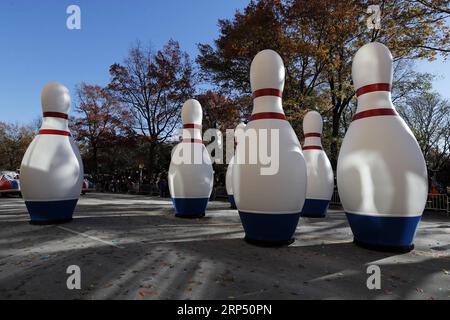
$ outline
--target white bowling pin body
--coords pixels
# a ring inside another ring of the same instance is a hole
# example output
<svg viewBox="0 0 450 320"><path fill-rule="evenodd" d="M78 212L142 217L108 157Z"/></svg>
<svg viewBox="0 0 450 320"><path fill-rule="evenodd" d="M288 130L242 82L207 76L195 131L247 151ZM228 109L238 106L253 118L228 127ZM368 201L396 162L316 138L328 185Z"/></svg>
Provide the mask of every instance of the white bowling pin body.
<svg viewBox="0 0 450 320"><path fill-rule="evenodd" d="M334 176L331 164L322 146L321 139L323 124L321 115L317 111L312 111L307 113L303 121L303 127L305 138L305 142L303 148L303 153L305 158L307 169L307 188L305 204L303 208L301 216L316 218L325 217L328 209L329 203L332 197L334 189Z"/></svg>
<svg viewBox="0 0 450 320"><path fill-rule="evenodd" d="M70 134L68 126L68 114L70 107L70 98L68 89L57 83L50 83L43 88L42 96L43 122L39 133L32 141L23 158L20 170L21 186L22 194L33 224L47 224L64 222L72 219L73 213L81 191L83 179L83 166L79 151Z"/></svg>
<svg viewBox="0 0 450 320"><path fill-rule="evenodd" d="M254 106L252 115L245 131L245 140L238 140L233 168L233 190L235 200L246 235L246 240L253 243L263 245L278 245L292 242L306 195L306 167L300 143L295 133L286 118L282 106L282 92L284 87L285 71L282 59L274 50L264 50L256 55L251 66L251 83L254 94ZM277 163L263 164L259 155L256 163L250 161L251 156L261 152L261 141L270 141L275 132L279 135L276 145L279 151L273 146L268 147L269 153L277 153ZM276 172L264 172L263 168L271 167L277 168ZM257 141L249 139L253 136L257 137ZM255 144L260 144L255 150Z"/></svg>
<svg viewBox="0 0 450 320"><path fill-rule="evenodd" d="M355 243L369 248L393 251L408 251L412 249L415 233L426 203L428 190L426 163L417 141L408 126L396 111L391 101L392 69L393 58L388 48L379 43L371 43L362 47L354 57L352 72L354 84L357 90L358 102L357 111L347 132L340 151L337 169L337 179L340 198L354 235Z"/></svg>
<svg viewBox="0 0 450 320"><path fill-rule="evenodd" d="M230 205L232 209L237 209L234 198L234 193L232 187L232 173L234 161L234 156L233 156L230 161L227 168L226 175L226 188ZM236 132L240 130L245 130L246 125L243 122L236 127L235 133Z"/></svg>
<svg viewBox="0 0 450 320"><path fill-rule="evenodd" d="M213 171L211 159L206 148L203 143L202 138L202 109L200 104L197 100L189 99L183 106L182 110L183 132L183 140L174 148L168 175L168 179L170 192L177 217L199 217L204 216L208 202L213 186Z"/></svg>

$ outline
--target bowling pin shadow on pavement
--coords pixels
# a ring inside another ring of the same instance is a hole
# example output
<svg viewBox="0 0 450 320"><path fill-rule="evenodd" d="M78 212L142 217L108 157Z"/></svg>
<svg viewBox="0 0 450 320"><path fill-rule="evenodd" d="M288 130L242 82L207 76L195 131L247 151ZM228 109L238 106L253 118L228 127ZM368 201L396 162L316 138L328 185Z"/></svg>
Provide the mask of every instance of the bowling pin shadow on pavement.
<svg viewBox="0 0 450 320"><path fill-rule="evenodd" d="M293 238L305 200L306 190L306 166L301 147L295 133L287 120L282 107L282 94L285 78L285 70L282 58L273 50L264 50L257 54L251 65L250 77L254 98L254 107L245 131L245 139L239 141L236 148L235 162L232 173L232 186L235 200L245 232L245 239L251 243L263 246L276 246L289 244L293 242ZM274 132L278 134L277 146L271 146L267 148L277 153L277 171L270 174L264 174L263 168L267 167L259 157L255 164L249 161L250 156L260 153L261 141L273 141L269 139L264 140L263 136ZM258 141L249 142L251 136L255 136ZM255 144L258 146L255 151Z"/></svg>
<svg viewBox="0 0 450 320"><path fill-rule="evenodd" d="M358 99L357 111L343 141L339 156L337 170L337 179L339 194L357 245L377 250L403 252L413 250L416 230L426 203L428 188L426 164L418 143L410 129L396 111L391 101L392 69L393 58L388 48L379 43L371 43L360 48L353 60L352 73Z"/></svg>
<svg viewBox="0 0 450 320"><path fill-rule="evenodd" d="M30 224L51 224L67 222L71 220L81 191L83 179L83 166L79 151L70 134L68 126L68 115L71 101L68 89L59 83L50 83L43 88L42 96L43 122L38 134L30 144L23 158L20 170L21 176L21 191L31 219Z"/></svg>
<svg viewBox="0 0 450 320"><path fill-rule="evenodd" d="M182 110L183 134L183 139L173 150L168 176L169 186L171 196L177 217L188 218L204 217L213 186L213 169L211 159L202 139L202 108L199 102L193 98L184 103Z"/></svg>

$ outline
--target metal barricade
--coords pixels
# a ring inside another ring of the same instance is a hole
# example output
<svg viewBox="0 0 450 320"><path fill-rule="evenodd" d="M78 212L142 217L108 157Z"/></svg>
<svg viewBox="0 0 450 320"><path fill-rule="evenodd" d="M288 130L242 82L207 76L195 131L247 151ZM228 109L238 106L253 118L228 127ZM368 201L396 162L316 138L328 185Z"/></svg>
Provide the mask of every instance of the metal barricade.
<svg viewBox="0 0 450 320"><path fill-rule="evenodd" d="M428 197L426 205L425 210L437 211L441 211L446 212L447 215L450 215L450 205L449 198L447 195L441 194L429 194Z"/></svg>
<svg viewBox="0 0 450 320"><path fill-rule="evenodd" d="M440 211L445 212L449 217L450 215L450 197L444 194L429 194L428 197L426 205L425 210L436 211ZM334 190L332 198L330 202L331 205L337 206L341 206L341 203L338 191Z"/></svg>
<svg viewBox="0 0 450 320"><path fill-rule="evenodd" d="M333 193L332 198L330 202L331 205L340 206L341 206L341 203L338 191L336 188Z"/></svg>

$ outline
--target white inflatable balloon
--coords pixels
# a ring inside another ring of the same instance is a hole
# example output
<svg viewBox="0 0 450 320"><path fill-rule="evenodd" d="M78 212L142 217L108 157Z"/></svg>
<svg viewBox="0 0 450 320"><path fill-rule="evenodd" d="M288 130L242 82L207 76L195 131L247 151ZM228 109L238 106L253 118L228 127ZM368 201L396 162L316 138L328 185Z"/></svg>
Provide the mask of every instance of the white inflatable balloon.
<svg viewBox="0 0 450 320"><path fill-rule="evenodd" d="M315 111L309 111L306 115L303 121L303 127L305 138L305 142L303 147L303 151L307 168L307 188L306 199L301 216L316 218L325 217L328 209L329 203L332 197L334 189L334 176L331 164L322 146L321 138L323 127L323 121L321 115Z"/></svg>
<svg viewBox="0 0 450 320"><path fill-rule="evenodd" d="M254 106L251 118L246 128L244 141L238 140L233 171L233 189L235 200L246 235L246 240L253 243L263 245L280 245L292 242L305 199L307 178L306 173L306 165L301 146L295 133L285 116L282 105L282 94L285 78L285 68L281 58L274 50L264 50L256 55L252 63L250 72L251 84L254 96ZM271 160L269 164L260 156L270 150L267 154L271 154ZM258 161L252 162L251 159L256 157ZM271 144L272 138L277 138L275 142Z"/></svg>
<svg viewBox="0 0 450 320"><path fill-rule="evenodd" d="M70 134L68 126L68 117L71 101L68 89L59 83L50 83L45 86L42 93L43 122L39 134L35 137L24 155L20 169L20 173L22 194L33 224L47 224L64 222L71 219L79 197L83 181L83 166L79 151Z"/></svg>
<svg viewBox="0 0 450 320"><path fill-rule="evenodd" d="M232 187L232 173L234 161L234 156L233 156L230 161L227 168L226 175L226 188L231 208L233 209L237 209L236 204L234 198L234 193ZM244 123L241 123L236 127L235 132L241 131L240 130L244 131L246 126Z"/></svg>
<svg viewBox="0 0 450 320"><path fill-rule="evenodd" d="M170 192L177 217L200 217L204 216L213 186L213 171L211 159L206 148L203 143L202 138L202 109L200 103L194 99L190 99L183 104L182 111L183 133L183 140L174 148L168 175L168 179Z"/></svg>
<svg viewBox="0 0 450 320"><path fill-rule="evenodd" d="M426 203L428 187L426 163L416 139L407 125L397 112L391 100L391 89L393 74L393 58L388 48L381 43L369 43L360 48L354 57L352 72L354 84L357 90L358 104L356 114L345 136L339 155L337 170L337 180L340 197L354 235L355 243L370 248L393 251L408 251L412 249L416 230Z"/></svg>

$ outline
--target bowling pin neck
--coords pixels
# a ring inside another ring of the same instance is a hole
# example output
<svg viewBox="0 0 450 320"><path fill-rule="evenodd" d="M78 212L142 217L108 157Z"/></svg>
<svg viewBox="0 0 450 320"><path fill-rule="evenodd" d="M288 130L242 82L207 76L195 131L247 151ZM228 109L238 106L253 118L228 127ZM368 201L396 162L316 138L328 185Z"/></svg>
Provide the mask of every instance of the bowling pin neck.
<svg viewBox="0 0 450 320"><path fill-rule="evenodd" d="M190 139L198 140L202 141L202 127L201 125L191 124L185 124L183 127L183 140L192 140Z"/></svg>
<svg viewBox="0 0 450 320"><path fill-rule="evenodd" d="M281 97L273 96L261 96L263 97L258 97L254 99L254 103L253 108L252 115L263 113L276 113L284 115L284 111L282 105L282 99Z"/></svg>
<svg viewBox="0 0 450 320"><path fill-rule="evenodd" d="M373 91L371 92L364 93L358 96L357 113L366 111L374 109L396 109L392 103L391 92L389 91Z"/></svg>
<svg viewBox="0 0 450 320"><path fill-rule="evenodd" d="M44 117L43 120L41 127L41 130L52 130L69 131L68 122L68 120L63 118L53 117Z"/></svg>
<svg viewBox="0 0 450 320"><path fill-rule="evenodd" d="M317 149L322 149L321 134L322 133L305 133L305 137L304 148Z"/></svg>

